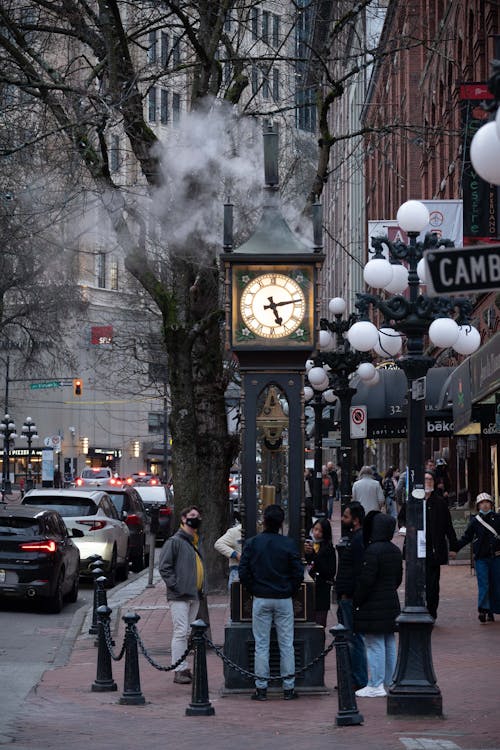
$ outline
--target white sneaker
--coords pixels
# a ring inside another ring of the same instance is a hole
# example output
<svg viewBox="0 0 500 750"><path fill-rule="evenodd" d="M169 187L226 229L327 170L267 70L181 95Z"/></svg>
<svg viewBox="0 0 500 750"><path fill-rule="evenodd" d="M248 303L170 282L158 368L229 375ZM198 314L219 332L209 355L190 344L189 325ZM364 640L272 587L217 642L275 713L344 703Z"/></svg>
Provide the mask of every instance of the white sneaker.
<svg viewBox="0 0 500 750"><path fill-rule="evenodd" d="M368 685L356 691L355 694L358 697L383 697L387 695L383 685L380 685L376 687L368 686Z"/></svg>

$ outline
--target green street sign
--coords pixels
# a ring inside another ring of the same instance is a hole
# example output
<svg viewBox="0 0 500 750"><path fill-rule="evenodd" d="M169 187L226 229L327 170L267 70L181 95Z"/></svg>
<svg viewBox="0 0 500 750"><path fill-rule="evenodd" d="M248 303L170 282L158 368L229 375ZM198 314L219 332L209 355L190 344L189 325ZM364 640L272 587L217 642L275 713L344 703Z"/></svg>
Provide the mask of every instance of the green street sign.
<svg viewBox="0 0 500 750"><path fill-rule="evenodd" d="M61 387L61 381L44 381L40 382L30 383L30 389L34 390L43 389L56 388Z"/></svg>

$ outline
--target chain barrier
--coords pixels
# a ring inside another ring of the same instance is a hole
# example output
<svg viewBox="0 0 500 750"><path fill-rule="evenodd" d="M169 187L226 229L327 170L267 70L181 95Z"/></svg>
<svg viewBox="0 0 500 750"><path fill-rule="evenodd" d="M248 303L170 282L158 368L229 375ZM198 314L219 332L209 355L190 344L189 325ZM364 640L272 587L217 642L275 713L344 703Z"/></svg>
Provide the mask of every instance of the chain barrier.
<svg viewBox="0 0 500 750"><path fill-rule="evenodd" d="M136 626L134 626L131 632L133 632L141 652L152 667L160 671L167 672L174 670L181 665L188 655L193 649L191 644L189 643L187 648L183 655L173 664L169 666L164 666L155 661L151 655L148 652L140 636Z"/></svg>
<svg viewBox="0 0 500 750"><path fill-rule="evenodd" d="M110 625L109 620L102 622L104 628L104 637L107 648L111 657L115 661L119 661L122 659L125 652L125 640L124 640L120 653L116 655L113 648L113 643L110 629Z"/></svg>
<svg viewBox="0 0 500 750"><path fill-rule="evenodd" d="M307 664L298 670L293 674L282 676L259 676L243 668L228 658L224 653L222 648L217 647L204 633L204 637L208 645L222 660L226 664L243 676L257 680L264 680L268 682L278 682L284 680L298 677L317 663L333 650L336 644L334 640L318 655Z"/></svg>

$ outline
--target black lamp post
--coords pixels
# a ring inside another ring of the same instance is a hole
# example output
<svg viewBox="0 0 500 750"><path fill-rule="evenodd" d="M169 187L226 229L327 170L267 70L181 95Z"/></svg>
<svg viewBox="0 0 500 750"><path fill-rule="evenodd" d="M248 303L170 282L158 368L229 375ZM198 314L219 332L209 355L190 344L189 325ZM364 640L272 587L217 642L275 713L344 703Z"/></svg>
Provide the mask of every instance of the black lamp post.
<svg viewBox="0 0 500 750"><path fill-rule="evenodd" d="M393 244L386 238L371 239L376 253L365 269L365 279L372 287L403 291L408 285L409 295L400 294L387 298L372 294L358 294L356 306L362 319L350 331L351 344L356 348L366 351L380 343L380 332L367 320L370 306L380 310L385 319L383 330L390 341L390 326L396 341L399 334L406 336L406 353L396 361L406 374L408 385L408 490L406 524L405 604L399 619L399 651L394 681L389 690L387 708L389 714L442 715L442 698L433 669L430 638L434 620L426 609L425 588L424 459L426 374L436 361L424 353L425 335L439 348L452 347L460 353L471 353L479 344L479 333L467 323L473 306L467 299L430 298L419 293L420 275L425 277L423 250L452 242L439 240L435 235L427 235L424 242L417 242L418 235L428 224L427 208L417 201L407 201L398 211L398 225L407 232L410 242L406 245L400 242ZM394 283L394 268L383 256L382 245L386 248L398 267L396 273L406 281ZM459 313L457 322L450 317L455 311ZM401 259L409 265L407 270L399 263Z"/></svg>
<svg viewBox="0 0 500 750"><path fill-rule="evenodd" d="M27 440L28 448L28 454L25 475L26 490L33 489L33 482L31 458L32 452L32 442L34 439L38 439L37 428L32 418L27 416L22 427L21 437Z"/></svg>
<svg viewBox="0 0 500 750"><path fill-rule="evenodd" d="M323 416L325 408L334 404L336 398L331 389L318 390L307 379L304 391L306 402L306 406L312 407L314 414L314 472L312 496L314 514L327 513L327 508L323 507L322 492L322 470L323 462L322 458L323 442L322 432L323 426Z"/></svg>
<svg viewBox="0 0 500 750"><path fill-rule="evenodd" d="M5 414L4 418L0 422L0 432L3 438L3 464L2 487L2 493L10 494L12 490L12 484L10 480L10 445L17 436L15 423L12 420L9 414Z"/></svg>

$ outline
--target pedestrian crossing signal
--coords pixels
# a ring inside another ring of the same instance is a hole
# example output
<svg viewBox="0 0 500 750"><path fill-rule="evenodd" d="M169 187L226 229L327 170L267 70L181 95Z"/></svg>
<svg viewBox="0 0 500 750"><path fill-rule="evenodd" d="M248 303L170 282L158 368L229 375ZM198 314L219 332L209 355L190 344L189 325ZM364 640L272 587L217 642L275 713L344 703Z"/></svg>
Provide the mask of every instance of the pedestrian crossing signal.
<svg viewBox="0 0 500 750"><path fill-rule="evenodd" d="M74 379L73 382L73 392L74 396L78 396L78 397L82 395L83 385L83 381L80 379Z"/></svg>

